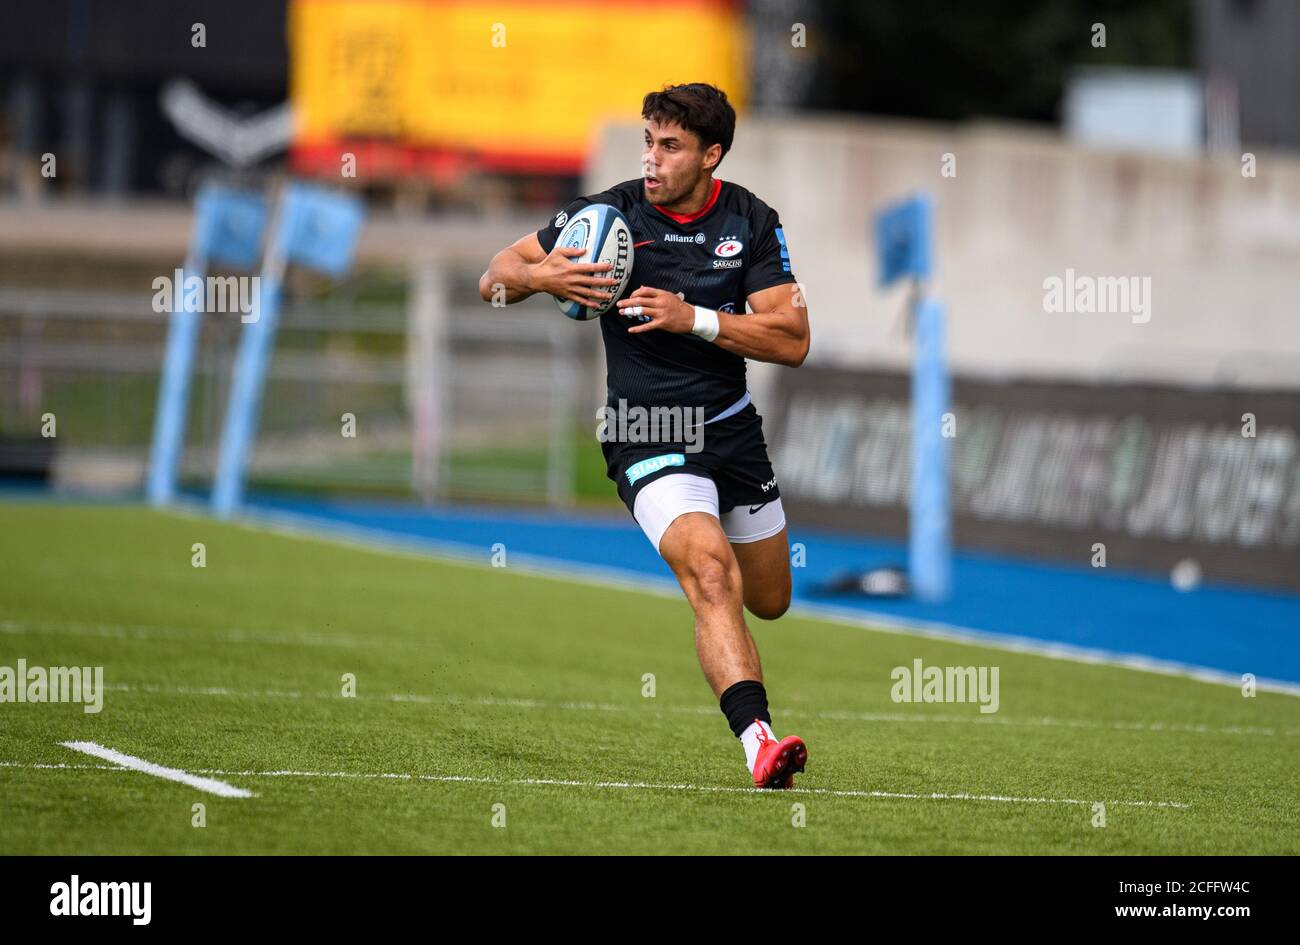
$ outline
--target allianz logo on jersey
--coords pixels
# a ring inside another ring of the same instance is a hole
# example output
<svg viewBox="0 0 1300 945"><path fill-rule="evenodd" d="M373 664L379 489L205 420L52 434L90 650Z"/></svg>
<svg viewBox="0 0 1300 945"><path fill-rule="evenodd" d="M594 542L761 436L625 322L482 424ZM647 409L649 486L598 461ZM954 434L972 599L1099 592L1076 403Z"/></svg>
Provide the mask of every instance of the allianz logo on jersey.
<svg viewBox="0 0 1300 945"><path fill-rule="evenodd" d="M665 233L663 237L665 242L672 242L701 244L705 242L705 237L702 231L692 235L685 235L669 233Z"/></svg>

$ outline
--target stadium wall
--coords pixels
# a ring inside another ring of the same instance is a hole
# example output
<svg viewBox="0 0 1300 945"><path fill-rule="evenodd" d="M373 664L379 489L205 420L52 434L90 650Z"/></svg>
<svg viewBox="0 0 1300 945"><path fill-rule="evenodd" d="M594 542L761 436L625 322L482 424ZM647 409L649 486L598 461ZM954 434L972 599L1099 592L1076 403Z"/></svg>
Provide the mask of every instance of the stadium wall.
<svg viewBox="0 0 1300 945"><path fill-rule="evenodd" d="M1294 303L1300 269L1300 159L1267 153L1254 154L1253 178L1244 159L1181 159L1079 148L1054 133L1001 125L948 126L846 118L742 118L733 148L721 164L720 177L743 184L779 210L788 235L796 274L805 285L813 320L812 362L905 370L912 354L902 321L907 289L879 290L869 231L871 215L884 204L914 190L931 191L937 202L937 291L950 307L949 347L954 371L973 378L1053 378L1081 383L1167 383L1197 386L1300 389L1300 340ZM1069 279L1069 269L1077 276L1149 279L1149 312L1047 312L1045 279ZM586 193L638 174L640 123L605 127L589 168ZM763 365L754 371L754 387L766 390L777 370ZM956 176L943 177L946 162Z"/></svg>

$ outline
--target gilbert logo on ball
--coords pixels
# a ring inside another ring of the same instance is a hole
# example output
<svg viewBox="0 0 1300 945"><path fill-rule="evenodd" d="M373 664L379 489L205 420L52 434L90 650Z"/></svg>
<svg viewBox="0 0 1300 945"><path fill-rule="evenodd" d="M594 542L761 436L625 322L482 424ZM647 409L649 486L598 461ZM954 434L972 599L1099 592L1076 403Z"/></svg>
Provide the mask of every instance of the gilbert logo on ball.
<svg viewBox="0 0 1300 945"><path fill-rule="evenodd" d="M557 246L582 248L584 252L579 256L570 258L571 263L610 263L613 268L597 275L618 280L611 288L612 294L606 303L598 307L588 307L578 302L556 297L557 305L564 314L576 320L589 320L597 318L609 310L626 289L632 269L634 252L630 227L624 215L615 207L605 204L592 204L571 216L557 239Z"/></svg>

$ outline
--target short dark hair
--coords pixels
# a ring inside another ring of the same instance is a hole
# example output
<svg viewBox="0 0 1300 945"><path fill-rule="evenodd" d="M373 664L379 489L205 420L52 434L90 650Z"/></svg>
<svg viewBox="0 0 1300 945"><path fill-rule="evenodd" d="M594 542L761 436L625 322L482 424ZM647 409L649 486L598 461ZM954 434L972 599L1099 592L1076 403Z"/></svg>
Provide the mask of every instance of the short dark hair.
<svg viewBox="0 0 1300 945"><path fill-rule="evenodd" d="M664 124L676 124L698 136L704 149L716 143L721 145L722 157L730 150L734 137L736 114L724 91L715 86L703 83L689 83L677 85L665 86L663 90L646 94L643 101L642 118Z"/></svg>

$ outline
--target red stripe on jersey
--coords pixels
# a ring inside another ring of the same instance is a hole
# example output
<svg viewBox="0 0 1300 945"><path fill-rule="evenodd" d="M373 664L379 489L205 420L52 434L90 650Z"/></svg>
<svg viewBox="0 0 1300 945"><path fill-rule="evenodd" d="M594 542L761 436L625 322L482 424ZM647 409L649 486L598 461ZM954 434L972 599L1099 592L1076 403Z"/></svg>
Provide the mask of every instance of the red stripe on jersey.
<svg viewBox="0 0 1300 945"><path fill-rule="evenodd" d="M714 178L711 193L707 201L703 207L693 213L687 214L681 214L666 210L651 202L651 207L678 223L683 224L691 222L707 213L714 205L720 193L722 180Z"/></svg>

